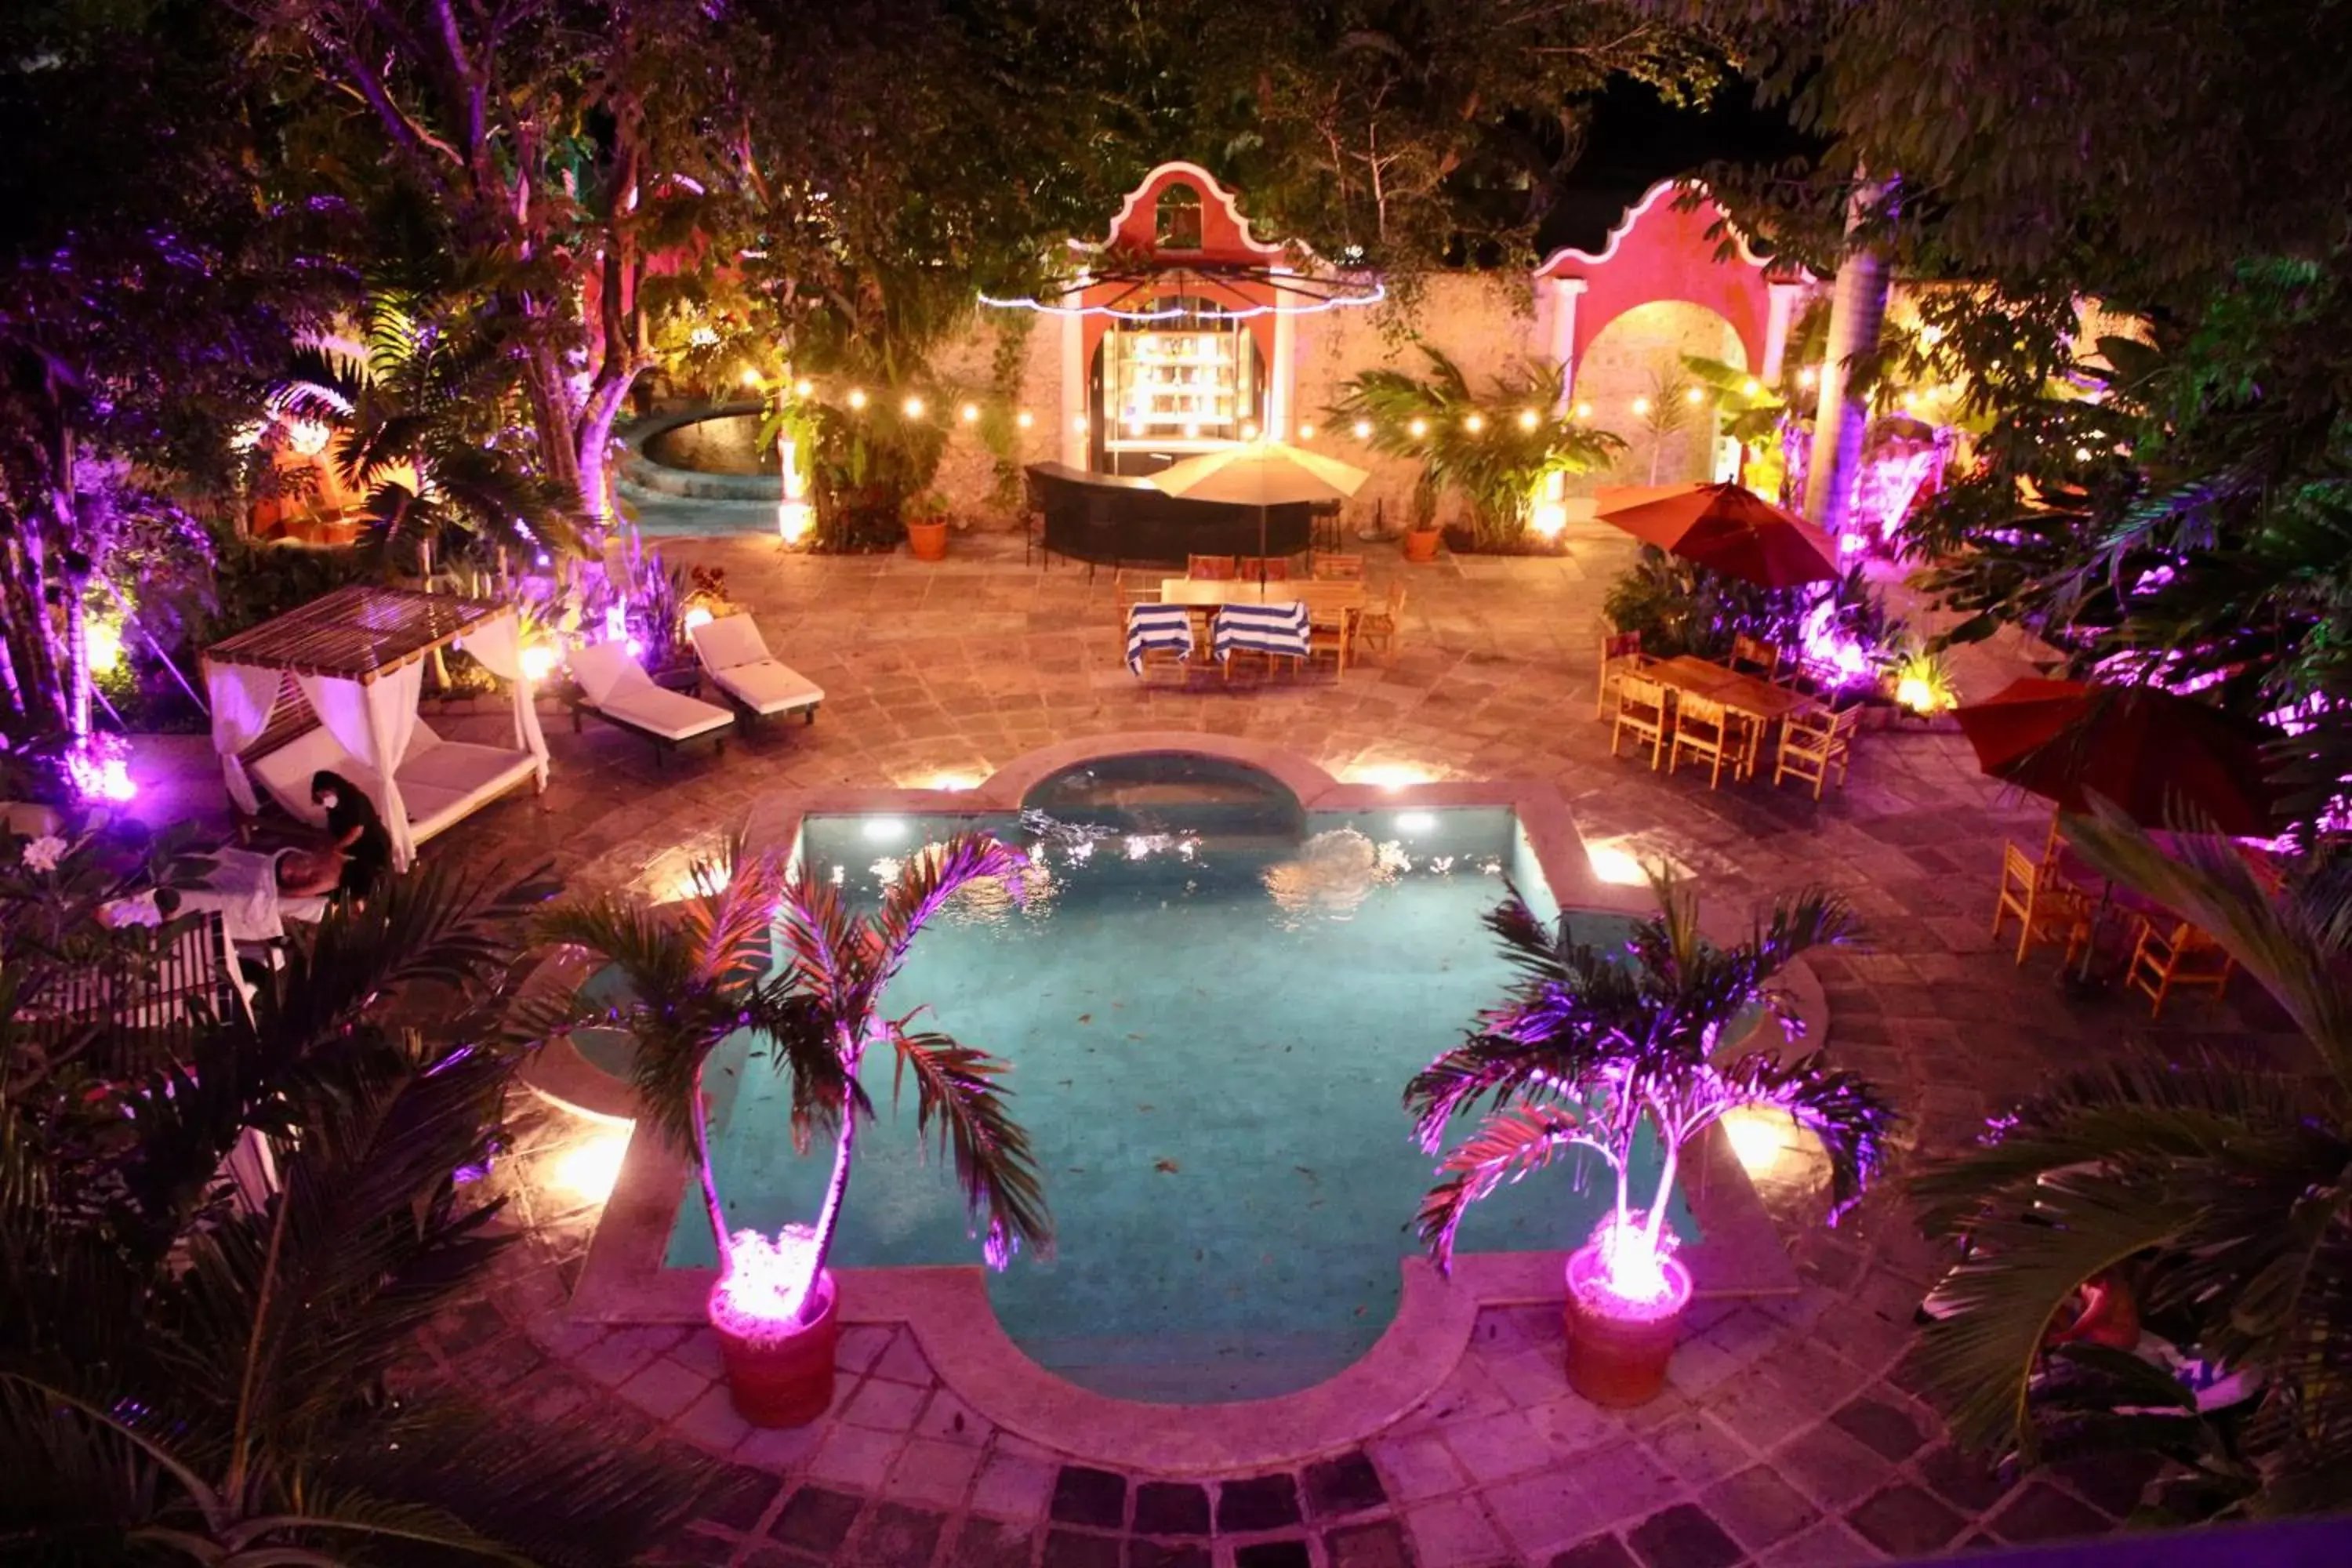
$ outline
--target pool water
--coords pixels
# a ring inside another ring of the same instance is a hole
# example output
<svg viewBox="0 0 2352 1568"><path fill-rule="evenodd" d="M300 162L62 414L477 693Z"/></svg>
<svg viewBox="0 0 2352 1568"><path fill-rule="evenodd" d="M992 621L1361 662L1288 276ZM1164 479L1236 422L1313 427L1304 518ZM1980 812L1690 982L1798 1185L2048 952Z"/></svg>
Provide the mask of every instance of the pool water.
<svg viewBox="0 0 2352 1568"><path fill-rule="evenodd" d="M1024 908L996 896L961 899L928 929L885 1004L1011 1061L1014 1114L1033 1136L1057 1226L1055 1258L1020 1257L988 1287L1002 1326L1026 1354L1074 1384L1122 1398L1192 1404L1266 1396L1312 1386L1364 1354L1393 1318L1415 1210L1433 1176L1399 1101L1405 1082L1511 984L1479 917L1502 897L1506 874L1551 912L1514 816L1504 809L1304 815L1292 802L1145 788L1115 791L1110 803L1055 807L1066 826L1043 838L1015 817L814 817L804 825L803 859L869 905L893 858L961 826L981 826L1030 850L1037 865ZM863 1137L835 1261L850 1268L975 1263L979 1255L945 1162L919 1147L911 1102L892 1108L890 1064L875 1058L866 1075L882 1121ZM784 1083L736 1040L714 1065L719 1189L736 1224L768 1228L814 1216L828 1167L829 1147L793 1153ZM1588 1236L1613 1191L1605 1166L1568 1162L1486 1199L1463 1228L1465 1251L1571 1247ZM689 1193L667 1248L673 1267L715 1262L707 1220ZM1621 917L1575 916L1587 941L1614 940ZM1697 1235L1679 1200L1673 1219L1686 1240Z"/></svg>

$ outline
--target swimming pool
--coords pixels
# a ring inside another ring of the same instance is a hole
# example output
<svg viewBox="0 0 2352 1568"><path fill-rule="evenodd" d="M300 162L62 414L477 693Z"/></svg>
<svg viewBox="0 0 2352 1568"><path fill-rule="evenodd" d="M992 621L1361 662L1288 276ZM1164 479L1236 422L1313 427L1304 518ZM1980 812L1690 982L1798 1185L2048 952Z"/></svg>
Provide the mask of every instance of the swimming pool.
<svg viewBox="0 0 2352 1568"><path fill-rule="evenodd" d="M887 1001L893 1013L928 1005L939 1027L1011 1060L1015 1114L1034 1137L1058 1227L1055 1258L1020 1258L988 1287L1000 1322L1024 1352L1071 1383L1120 1398L1192 1404L1270 1396L1321 1383L1365 1352L1394 1317L1414 1210L1432 1176L1399 1103L1404 1082L1510 983L1480 921L1511 877L1547 914L1549 902L1512 813L1499 808L1308 813L1264 776L1233 765L1148 757L1097 765L1030 792L1053 826L1017 816L813 816L803 823L802 859L869 905L892 860L959 826L981 826L1030 850L1038 866L1026 904L969 897L931 925ZM978 1258L949 1173L919 1151L910 1108L893 1113L886 1063L868 1072L885 1126L864 1139L835 1261L849 1268L971 1263ZM714 1065L719 1186L736 1223L770 1228L815 1213L828 1152L793 1152L782 1084L737 1040ZM1488 1199L1464 1226L1465 1250L1554 1249L1580 1243L1603 1209L1612 1184L1596 1163L1581 1183L1559 1168ZM689 1194L672 1231L665 1261L677 1268L714 1262L706 1220ZM1622 917L1574 916L1590 941L1612 940ZM1693 1241L1697 1229L1678 1205L1675 1226Z"/></svg>

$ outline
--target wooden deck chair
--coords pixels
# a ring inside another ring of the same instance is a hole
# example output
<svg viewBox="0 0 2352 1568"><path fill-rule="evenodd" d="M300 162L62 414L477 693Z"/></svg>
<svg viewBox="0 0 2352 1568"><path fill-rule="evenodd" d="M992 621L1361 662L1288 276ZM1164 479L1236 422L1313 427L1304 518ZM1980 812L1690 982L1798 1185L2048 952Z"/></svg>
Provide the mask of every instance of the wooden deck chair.
<svg viewBox="0 0 2352 1568"><path fill-rule="evenodd" d="M2168 994L2175 986L2210 986L2217 999L2223 995L2235 969L2235 959L2206 932L2185 921L2172 921L2168 930L2160 933L2157 923L2140 915L2138 935L2126 975L2126 984L2152 997L2151 1019L2158 1017Z"/></svg>
<svg viewBox="0 0 2352 1568"><path fill-rule="evenodd" d="M585 712L646 739L655 745L657 765L667 752L689 741L709 738L723 752L724 738L735 726L735 714L726 708L658 687L619 642L607 642L573 649L569 661L580 690L571 702L575 733Z"/></svg>
<svg viewBox="0 0 2352 1568"><path fill-rule="evenodd" d="M1710 790L1719 786L1720 774L1728 761L1736 779L1742 775L1752 736L1747 726L1729 713L1723 702L1686 691L1678 696L1674 731L1668 751L1668 773L1671 776L1686 752L1710 763Z"/></svg>
<svg viewBox="0 0 2352 1568"><path fill-rule="evenodd" d="M1238 575L1238 557L1231 555L1213 555L1190 554L1188 558L1186 575L1194 580L1215 581L1235 580Z"/></svg>
<svg viewBox="0 0 2352 1568"><path fill-rule="evenodd" d="M798 710L806 724L813 724L825 693L816 684L772 657L751 616L736 615L719 617L692 627L688 634L703 671L719 689L746 714L763 719Z"/></svg>
<svg viewBox="0 0 2352 1568"><path fill-rule="evenodd" d="M1113 583L1115 608L1123 626L1129 610L1137 604L1159 603L1161 597L1160 575L1129 568L1115 569Z"/></svg>
<svg viewBox="0 0 2352 1568"><path fill-rule="evenodd" d="M1355 633L1359 648L1376 649L1385 655L1393 649L1400 638L1401 626L1407 597L1405 584L1392 583L1384 603L1369 605L1358 613Z"/></svg>
<svg viewBox="0 0 2352 1568"><path fill-rule="evenodd" d="M1604 633L1601 642L1600 670L1596 692L1596 720L1605 719L1610 691L1625 673L1643 668L1650 661L1642 654L1640 632Z"/></svg>
<svg viewBox="0 0 2352 1568"><path fill-rule="evenodd" d="M2063 878L2053 863L2037 863L2012 841L2005 841L2000 890L1991 934L1998 939L2010 915L2017 916L2021 926L2015 962L2021 966L2035 942L2063 942L2066 963L2072 964L2093 940L2093 910L2090 899Z"/></svg>
<svg viewBox="0 0 2352 1568"><path fill-rule="evenodd" d="M1666 690L1662 685L1628 672L1617 683L1617 710L1612 733L1612 756L1618 756L1620 743L1626 731L1632 731L1639 743L1646 743L1653 752L1651 766L1655 772L1666 751L1671 726Z"/></svg>
<svg viewBox="0 0 2352 1568"><path fill-rule="evenodd" d="M1726 662L1728 668L1743 673L1753 673L1769 681L1773 681L1782 658L1782 650L1779 647L1742 634L1736 636L1729 658Z"/></svg>
<svg viewBox="0 0 2352 1568"><path fill-rule="evenodd" d="M1364 557L1360 553L1340 553L1318 552L1311 557L1310 569L1311 576L1316 580L1361 581L1364 575Z"/></svg>
<svg viewBox="0 0 2352 1568"><path fill-rule="evenodd" d="M1790 715L1783 722L1774 780L1776 787L1791 774L1812 784L1812 795L1818 801L1832 768L1842 789L1849 768L1853 739L1859 726L1861 709L1857 706L1835 712L1812 711Z"/></svg>

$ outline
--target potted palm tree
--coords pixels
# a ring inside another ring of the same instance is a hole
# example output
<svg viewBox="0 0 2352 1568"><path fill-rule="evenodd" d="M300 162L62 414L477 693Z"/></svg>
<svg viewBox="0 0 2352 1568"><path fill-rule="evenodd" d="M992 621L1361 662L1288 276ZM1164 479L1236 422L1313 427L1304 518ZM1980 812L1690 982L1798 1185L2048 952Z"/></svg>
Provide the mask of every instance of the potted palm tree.
<svg viewBox="0 0 2352 1568"><path fill-rule="evenodd" d="M1781 898L1744 942L1719 948L1700 938L1696 895L1671 876L1653 876L1660 912L1637 923L1622 952L1573 941L1566 919L1548 927L1514 891L1486 921L1524 980L1465 1037L1412 1079L1403 1095L1423 1148L1437 1154L1456 1115L1485 1109L1475 1132L1444 1157L1416 1220L1439 1268L1448 1271L1460 1226L1473 1203L1575 1148L1597 1153L1615 1173L1615 1203L1590 1240L1567 1263L1567 1370L1571 1385L1592 1403L1626 1407L1659 1393L1693 1285L1665 1220L1685 1145L1737 1107L1777 1108L1819 1136L1832 1164L1836 1219L1878 1165L1892 1110L1872 1088L1850 1073L1830 1068L1818 1049L1789 1063L1761 1050L1727 1057L1725 1031L1759 1005L1792 1035L1798 1026L1773 976L1805 950L1852 939L1857 921L1843 897L1817 889ZM1643 1207L1629 1190L1634 1147L1645 1126L1655 1135L1663 1161L1656 1186Z"/></svg>
<svg viewBox="0 0 2352 1568"><path fill-rule="evenodd" d="M944 560L948 550L949 506L945 497L936 491L928 491L909 503L905 525L911 554L918 560L934 562Z"/></svg>
<svg viewBox="0 0 2352 1568"><path fill-rule="evenodd" d="M2337 1510L2352 1463L2352 880L2343 851L2324 849L2288 866L2273 884L2223 838L2182 835L2169 854L2126 816L2096 802L2096 818L2067 818L2066 839L2095 868L2129 885L2211 935L2273 998L2310 1047L2302 1061L2203 1048L2138 1049L2065 1074L1995 1121L1981 1145L1929 1167L1911 1183L1930 1233L1964 1249L1927 1300L1916 1367L1963 1445L2028 1464L2121 1451L2179 1465L2163 1503L2174 1517ZM2079 1322L2123 1293L2129 1313L2105 1312L2103 1334L2080 1333Z"/></svg>
<svg viewBox="0 0 2352 1568"><path fill-rule="evenodd" d="M784 1427L812 1421L831 1406L839 1310L837 1285L827 1268L849 1184L859 1130L875 1110L859 1079L868 1051L880 1047L916 1089L919 1130L945 1146L972 1217L984 1225L984 1258L1001 1268L1023 1243L1048 1247L1052 1231L1028 1135L1008 1115L1001 1061L881 1010L884 994L928 920L969 884L1003 878L1017 894L1023 856L983 834L961 834L909 856L874 911L853 915L831 880L787 869L780 857L736 858L730 871L697 870L695 895L661 910L611 896L551 913L545 932L617 966L629 995L608 1010L606 1021L635 1037L632 1079L642 1113L663 1141L691 1158L721 1263L708 1306L738 1412L755 1425ZM833 1138L833 1171L815 1222L772 1236L730 1226L711 1157L704 1074L713 1050L739 1028L753 1032L775 1071L790 1075L794 1140L803 1148L817 1131ZM772 925L781 923L782 963L766 973Z"/></svg>

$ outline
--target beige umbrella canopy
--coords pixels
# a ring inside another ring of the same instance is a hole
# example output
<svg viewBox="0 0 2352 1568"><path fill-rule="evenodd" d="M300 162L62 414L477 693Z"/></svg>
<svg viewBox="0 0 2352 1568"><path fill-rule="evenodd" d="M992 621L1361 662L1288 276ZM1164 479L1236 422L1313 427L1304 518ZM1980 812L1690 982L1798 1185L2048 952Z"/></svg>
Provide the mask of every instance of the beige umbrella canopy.
<svg viewBox="0 0 2352 1568"><path fill-rule="evenodd" d="M1370 476L1349 464L1271 439L1261 438L1184 459L1149 478L1148 483L1170 495L1194 500L1256 507L1259 513L1261 556L1265 552L1265 510L1272 506L1330 501L1352 496Z"/></svg>

